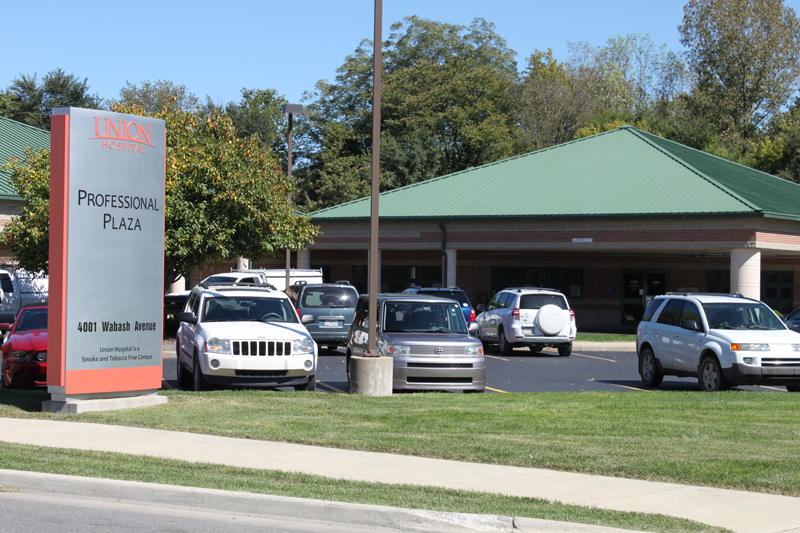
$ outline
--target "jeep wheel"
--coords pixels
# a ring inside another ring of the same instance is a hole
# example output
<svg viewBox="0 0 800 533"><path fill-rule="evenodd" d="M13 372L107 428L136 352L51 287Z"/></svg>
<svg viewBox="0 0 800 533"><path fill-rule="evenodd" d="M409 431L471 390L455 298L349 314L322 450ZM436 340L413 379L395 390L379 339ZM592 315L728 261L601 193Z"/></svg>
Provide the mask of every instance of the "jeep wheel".
<svg viewBox="0 0 800 533"><path fill-rule="evenodd" d="M347 351L346 358L346 372L348 384L349 388L352 384L351 375L351 354Z"/></svg>
<svg viewBox="0 0 800 533"><path fill-rule="evenodd" d="M651 348L647 347L642 350L639 360L639 373L644 386L651 388L659 387L663 379L663 373L659 370L657 362L653 352Z"/></svg>
<svg viewBox="0 0 800 533"><path fill-rule="evenodd" d="M722 372L721 366L715 357L707 357L701 362L698 380L701 389L708 392L713 392L725 390L729 388Z"/></svg>
<svg viewBox="0 0 800 533"><path fill-rule="evenodd" d="M196 392L207 391L209 388L208 384L205 379L200 368L198 355L195 353L193 358L193 362L192 367L193 367L192 378L192 390Z"/></svg>
<svg viewBox="0 0 800 533"><path fill-rule="evenodd" d="M505 336L504 330L498 328L498 344L499 352L504 356L511 356L513 353L513 344L508 342Z"/></svg>
<svg viewBox="0 0 800 533"><path fill-rule="evenodd" d="M180 358L180 354L178 354L176 368L177 384L177 388L181 390L192 390L192 377L190 373L184 368Z"/></svg>
<svg viewBox="0 0 800 533"><path fill-rule="evenodd" d="M316 382L315 375L310 375L308 384L295 386L295 391L316 391Z"/></svg>
<svg viewBox="0 0 800 533"><path fill-rule="evenodd" d="M558 349L559 356L563 357L567 357L571 355L572 351L572 343L570 343L566 345L559 346Z"/></svg>

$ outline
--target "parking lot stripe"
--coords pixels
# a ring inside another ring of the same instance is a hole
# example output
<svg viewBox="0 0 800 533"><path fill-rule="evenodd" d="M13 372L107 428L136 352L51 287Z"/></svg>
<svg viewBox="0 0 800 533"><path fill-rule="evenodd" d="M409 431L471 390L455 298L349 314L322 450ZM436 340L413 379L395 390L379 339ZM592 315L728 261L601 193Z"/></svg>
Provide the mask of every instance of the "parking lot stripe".
<svg viewBox="0 0 800 533"><path fill-rule="evenodd" d="M317 380L317 384L331 390L342 393L346 392L342 390Z"/></svg>
<svg viewBox="0 0 800 533"><path fill-rule="evenodd" d="M611 362L617 363L620 361L605 358L587 355L583 354L574 353L571 355L577 355L577 356L589 358L601 360Z"/></svg>
<svg viewBox="0 0 800 533"><path fill-rule="evenodd" d="M507 391L505 391L497 389L492 388L487 386L485 388L494 392L503 393L510 393Z"/></svg>
<svg viewBox="0 0 800 533"><path fill-rule="evenodd" d="M509 359L504 358L496 356L489 355L485 355L485 357L488 357L504 361L509 361Z"/></svg>

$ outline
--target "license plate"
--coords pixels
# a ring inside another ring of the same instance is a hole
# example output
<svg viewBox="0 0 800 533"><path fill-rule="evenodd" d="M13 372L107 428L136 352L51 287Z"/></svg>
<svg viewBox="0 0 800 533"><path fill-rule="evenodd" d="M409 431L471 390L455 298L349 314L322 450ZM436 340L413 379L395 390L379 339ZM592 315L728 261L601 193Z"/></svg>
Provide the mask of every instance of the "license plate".
<svg viewBox="0 0 800 533"><path fill-rule="evenodd" d="M523 334L526 335L533 335L533 330L530 328L523 328Z"/></svg>
<svg viewBox="0 0 800 533"><path fill-rule="evenodd" d="M323 324L324 327L336 327L338 326L338 322L336 321L324 321Z"/></svg>

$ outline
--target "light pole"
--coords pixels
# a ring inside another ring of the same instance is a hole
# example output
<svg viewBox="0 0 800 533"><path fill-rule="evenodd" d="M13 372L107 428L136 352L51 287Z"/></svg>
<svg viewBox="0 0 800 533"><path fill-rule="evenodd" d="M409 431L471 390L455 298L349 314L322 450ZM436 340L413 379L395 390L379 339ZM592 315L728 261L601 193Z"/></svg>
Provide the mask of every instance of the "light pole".
<svg viewBox="0 0 800 533"><path fill-rule="evenodd" d="M381 95L382 0L375 0L375 26L374 49L373 94L372 165L371 218L369 268L368 339L368 351L362 356L351 355L349 363L350 393L374 396L388 396L392 395L393 369L393 357L382 356L377 349L378 313L377 306L378 280L379 200L379 183Z"/></svg>
<svg viewBox="0 0 800 533"><path fill-rule="evenodd" d="M302 114L303 110L303 104L287 104L289 103L283 105L283 113L288 115L288 154L287 177L290 182L292 178L292 147L293 125L293 114ZM288 289L290 285L291 255L291 250L286 247L286 261L285 265L286 273L286 289ZM291 203L291 194L287 192L287 200Z"/></svg>

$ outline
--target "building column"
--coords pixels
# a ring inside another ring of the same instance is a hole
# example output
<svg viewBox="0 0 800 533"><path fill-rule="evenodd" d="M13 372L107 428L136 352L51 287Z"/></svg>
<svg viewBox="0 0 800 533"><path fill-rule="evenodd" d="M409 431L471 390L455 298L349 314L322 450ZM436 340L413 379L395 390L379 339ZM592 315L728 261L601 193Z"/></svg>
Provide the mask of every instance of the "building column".
<svg viewBox="0 0 800 533"><path fill-rule="evenodd" d="M186 279L182 276L170 285L169 293L181 292L186 290Z"/></svg>
<svg viewBox="0 0 800 533"><path fill-rule="evenodd" d="M457 279L456 273L457 265L457 249L448 249L445 250L447 260L446 267L447 274L446 279L446 287L456 287L457 285L456 279Z"/></svg>
<svg viewBox="0 0 800 533"><path fill-rule="evenodd" d="M297 269L310 269L310 250L299 250L297 253Z"/></svg>
<svg viewBox="0 0 800 533"><path fill-rule="evenodd" d="M245 270L249 268L249 260L241 256L237 257L236 265L236 269L239 270Z"/></svg>
<svg viewBox="0 0 800 533"><path fill-rule="evenodd" d="M746 297L760 300L761 296L761 290L760 286L761 276L761 255L760 250L749 248L747 249L731 249L730 277L730 287L732 293L739 293Z"/></svg>

